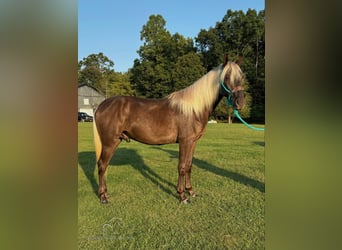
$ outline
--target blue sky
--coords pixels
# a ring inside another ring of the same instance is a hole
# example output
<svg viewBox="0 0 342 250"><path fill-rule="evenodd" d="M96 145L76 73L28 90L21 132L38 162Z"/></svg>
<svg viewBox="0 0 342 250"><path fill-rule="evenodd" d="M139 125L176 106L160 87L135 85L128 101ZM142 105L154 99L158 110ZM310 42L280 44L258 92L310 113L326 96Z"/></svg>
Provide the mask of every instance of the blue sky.
<svg viewBox="0 0 342 250"><path fill-rule="evenodd" d="M211 1L197 0L104 0L97 1L90 0L78 0L78 61L93 53L97 53L102 52L114 62L114 70L118 72L125 72L133 66L134 59L139 57L136 52L142 44L140 40L140 32L143 25L147 22L150 15L155 14L161 14L166 21L166 29L173 34L177 32L186 37L195 38L200 30L215 26L216 22L221 21L223 17L228 9L245 11L249 8L259 11L265 8L264 0L215 0Z"/></svg>

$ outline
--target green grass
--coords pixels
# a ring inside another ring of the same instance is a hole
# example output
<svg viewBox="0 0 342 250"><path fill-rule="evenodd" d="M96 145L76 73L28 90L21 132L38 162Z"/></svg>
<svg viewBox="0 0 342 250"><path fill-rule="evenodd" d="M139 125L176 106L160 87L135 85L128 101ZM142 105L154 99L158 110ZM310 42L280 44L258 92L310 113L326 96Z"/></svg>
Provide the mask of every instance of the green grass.
<svg viewBox="0 0 342 250"><path fill-rule="evenodd" d="M78 128L79 133L78 198L78 244L80 249L265 249L265 187L264 158L264 132L251 130L240 124L208 124L205 135L198 142L193 162L192 173L192 185L199 197L192 198L189 205L181 204L176 193L178 152L178 145L150 146L133 141L121 143L110 163L107 173L107 185L111 203L102 206L96 194L98 183L91 123L79 123Z"/></svg>

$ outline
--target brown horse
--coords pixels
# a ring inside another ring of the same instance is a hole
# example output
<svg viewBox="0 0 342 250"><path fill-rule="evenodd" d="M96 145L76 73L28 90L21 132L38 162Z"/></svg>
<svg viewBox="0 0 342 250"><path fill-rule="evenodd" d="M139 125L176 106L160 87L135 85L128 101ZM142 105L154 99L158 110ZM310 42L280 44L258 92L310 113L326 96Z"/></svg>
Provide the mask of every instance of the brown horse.
<svg viewBox="0 0 342 250"><path fill-rule="evenodd" d="M108 198L105 175L109 163L117 147L123 139L127 141L132 139L145 144L156 145L179 143L178 183L177 190L181 201L185 203L189 202L185 194L186 189L192 198L196 196L192 188L190 177L193 157L197 141L204 133L209 116L224 95L228 97L235 108L239 109L244 106L243 83L243 74L239 66L240 60L236 62L229 62L226 54L223 64L217 67L186 88L171 94L161 99L147 99L125 96L117 96L106 99L98 106L94 116L94 134L99 180L99 188L98 192L101 203L108 203Z"/></svg>

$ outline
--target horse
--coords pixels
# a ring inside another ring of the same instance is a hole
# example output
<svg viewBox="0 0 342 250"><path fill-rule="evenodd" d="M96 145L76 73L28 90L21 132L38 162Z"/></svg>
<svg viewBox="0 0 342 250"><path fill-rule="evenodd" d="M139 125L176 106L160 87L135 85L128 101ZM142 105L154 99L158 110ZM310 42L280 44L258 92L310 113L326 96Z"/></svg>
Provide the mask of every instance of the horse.
<svg viewBox="0 0 342 250"><path fill-rule="evenodd" d="M193 190L190 179L193 156L197 142L204 133L209 116L225 95L236 109L241 109L244 105L243 83L244 75L239 66L242 60L241 56L234 62L230 62L226 53L222 64L210 71L192 84L185 88L172 93L165 97L158 99L151 99L129 96L113 96L103 101L97 108L94 115L93 124L94 139L98 169L99 186L98 193L101 203L108 203L108 197L106 179L106 171L109 163L116 149L123 139L129 143L130 139L149 145L159 145L175 143L179 143L178 179L177 192L182 203L189 203L185 190L192 197L197 196Z"/></svg>

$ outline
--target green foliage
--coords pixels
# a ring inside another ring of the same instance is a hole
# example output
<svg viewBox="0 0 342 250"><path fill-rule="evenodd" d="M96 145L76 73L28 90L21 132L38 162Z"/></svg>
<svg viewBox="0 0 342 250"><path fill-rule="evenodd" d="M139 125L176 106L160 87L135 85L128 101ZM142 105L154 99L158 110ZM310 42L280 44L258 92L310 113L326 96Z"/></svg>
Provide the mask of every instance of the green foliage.
<svg viewBox="0 0 342 250"><path fill-rule="evenodd" d="M114 72L114 62L111 60L101 52L97 54L91 54L85 58L78 62L78 83L82 84L84 83L97 89L101 92L106 93L107 81L108 76Z"/></svg>
<svg viewBox="0 0 342 250"><path fill-rule="evenodd" d="M95 88L100 92L107 97L118 95L134 95L135 91L131 87L129 73L118 73L113 70L114 62L111 60L101 52L97 54L92 54L82 60L78 64L78 83L85 83Z"/></svg>
<svg viewBox="0 0 342 250"><path fill-rule="evenodd" d="M264 150L264 133L252 131L241 124L209 124L206 129L206 133L198 142L193 162L192 173L192 184L199 198L192 198L189 205L180 204L176 193L178 153L178 145L150 146L135 142L120 144L107 170L107 185L110 197L110 204L101 205L96 194L98 182L92 133L92 124L80 122L78 132L78 245L78 249L265 249L265 173Z"/></svg>
<svg viewBox="0 0 342 250"><path fill-rule="evenodd" d="M131 82L138 95L145 96L149 98L159 98L165 95L168 91L168 85L171 81L171 73L167 70L168 64L166 56L169 51L168 45L172 35L165 29L166 22L161 15L151 15L147 23L143 26L140 39L144 41L144 45L139 48L138 53L141 59L135 59L133 68L131 70Z"/></svg>
<svg viewBox="0 0 342 250"><path fill-rule="evenodd" d="M174 84L174 90L178 90L182 89L186 87L191 83L193 83L193 81L198 79L206 73L205 69L202 65L200 57L196 54L196 53L192 52L178 58L175 64L172 74L172 80Z"/></svg>
<svg viewBox="0 0 342 250"><path fill-rule="evenodd" d="M141 33L141 40L143 40L143 44L138 51L140 58L135 60L133 68L131 70L131 82L133 87L139 96L143 96L149 98L160 98L165 96L178 89L183 88L191 84L205 73L199 55L195 53L195 49L192 39L184 37L178 33L172 35L166 30L165 26L166 22L161 15L151 15L148 21L143 27Z"/></svg>
<svg viewBox="0 0 342 250"><path fill-rule="evenodd" d="M215 29L211 28L208 30L201 29L197 37L195 38L197 47L202 56L203 65L206 69L208 71L212 70L213 68L222 63L222 61L223 55L228 51L223 48L223 46Z"/></svg>
<svg viewBox="0 0 342 250"><path fill-rule="evenodd" d="M79 69L81 70L84 68L92 66L96 68L102 73L108 72L112 71L114 66L114 62L112 61L106 56L101 52L97 54L92 54L82 59L79 63Z"/></svg>
<svg viewBox="0 0 342 250"><path fill-rule="evenodd" d="M169 73L163 69L163 65L154 63L153 61L145 60L141 62L141 61L137 59L134 61L134 65L131 71L132 75L131 76L131 82L132 86L135 90L138 96L143 96L149 98L160 98L164 96L168 93L169 84L171 83L171 77Z"/></svg>
<svg viewBox="0 0 342 250"><path fill-rule="evenodd" d="M135 91L131 88L131 85L129 79L129 73L121 73L113 72L108 76L107 80L107 84L108 84L106 95L109 96L116 96L118 95L131 96L135 95Z"/></svg>
<svg viewBox="0 0 342 250"><path fill-rule="evenodd" d="M78 80L79 84L83 84L83 83L87 84L92 87L100 89L100 88L104 81L104 79L103 75L100 71L96 66L87 66L78 71Z"/></svg>

